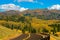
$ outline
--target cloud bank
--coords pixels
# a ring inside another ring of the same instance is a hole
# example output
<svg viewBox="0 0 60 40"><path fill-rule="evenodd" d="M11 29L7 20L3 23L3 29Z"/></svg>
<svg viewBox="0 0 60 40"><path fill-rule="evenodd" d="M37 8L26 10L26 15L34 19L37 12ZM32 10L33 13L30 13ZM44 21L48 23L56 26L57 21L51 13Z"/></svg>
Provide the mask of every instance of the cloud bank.
<svg viewBox="0 0 60 40"><path fill-rule="evenodd" d="M4 5L0 5L0 9L7 10L15 10L24 11L29 9L27 8L21 7L17 5L13 4L2 4Z"/></svg>
<svg viewBox="0 0 60 40"><path fill-rule="evenodd" d="M60 10L60 5L58 4L54 5L50 6L52 7L48 7L49 10Z"/></svg>

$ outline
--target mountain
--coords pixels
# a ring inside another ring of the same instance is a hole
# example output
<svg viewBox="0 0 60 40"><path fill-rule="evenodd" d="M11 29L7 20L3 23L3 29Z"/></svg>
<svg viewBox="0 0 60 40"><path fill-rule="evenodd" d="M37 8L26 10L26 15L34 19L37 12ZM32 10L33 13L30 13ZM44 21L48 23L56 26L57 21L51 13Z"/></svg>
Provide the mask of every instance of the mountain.
<svg viewBox="0 0 60 40"><path fill-rule="evenodd" d="M23 14L28 15L36 16L37 18L44 19L59 19L60 21L60 10L49 10L46 9L42 10L29 10L22 12Z"/></svg>
<svg viewBox="0 0 60 40"><path fill-rule="evenodd" d="M8 11L1 12L6 15L11 15L20 14L20 11L10 10Z"/></svg>
<svg viewBox="0 0 60 40"><path fill-rule="evenodd" d="M0 12L1 13L7 15L16 15L23 14L25 16L31 16L36 17L40 19L47 19L45 20L54 19L59 19L60 21L60 10L48 10L46 9L42 10L36 9L38 10L27 10L22 12L13 10L2 12Z"/></svg>

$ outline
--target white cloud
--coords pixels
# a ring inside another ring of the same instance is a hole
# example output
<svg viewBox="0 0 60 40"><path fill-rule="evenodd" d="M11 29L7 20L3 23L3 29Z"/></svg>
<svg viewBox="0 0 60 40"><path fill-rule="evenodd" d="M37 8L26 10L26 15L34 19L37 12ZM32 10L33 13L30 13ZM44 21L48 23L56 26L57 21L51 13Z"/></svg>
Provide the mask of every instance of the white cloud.
<svg viewBox="0 0 60 40"><path fill-rule="evenodd" d="M20 7L20 11L24 11L29 9L27 8L22 7L21 9Z"/></svg>
<svg viewBox="0 0 60 40"><path fill-rule="evenodd" d="M36 0L14 0L15 3L16 1L19 2L30 2L39 4L43 5L45 3L41 2L40 2Z"/></svg>
<svg viewBox="0 0 60 40"><path fill-rule="evenodd" d="M53 9L57 10L60 10L60 5L58 4L54 5L52 5L52 6L47 8L50 10L55 10Z"/></svg>
<svg viewBox="0 0 60 40"><path fill-rule="evenodd" d="M33 2L35 0L14 0L14 2L16 1L19 2L23 2L21 1L28 2Z"/></svg>
<svg viewBox="0 0 60 40"><path fill-rule="evenodd" d="M15 10L24 11L29 9L27 8L21 7L17 5L13 4L2 4L4 5L0 5L0 9L7 10Z"/></svg>

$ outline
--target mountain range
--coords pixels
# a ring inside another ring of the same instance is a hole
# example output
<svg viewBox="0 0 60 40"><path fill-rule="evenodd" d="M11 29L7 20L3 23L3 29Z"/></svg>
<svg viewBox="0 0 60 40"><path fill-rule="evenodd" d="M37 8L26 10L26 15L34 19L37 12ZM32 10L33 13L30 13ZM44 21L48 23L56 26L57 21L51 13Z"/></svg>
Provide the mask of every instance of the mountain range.
<svg viewBox="0 0 60 40"><path fill-rule="evenodd" d="M35 9L37 10L27 10L22 12L18 11L12 10L1 12L0 11L0 16L1 14L6 15L16 15L19 14L17 15L22 14L25 16L29 16L36 17L40 19L46 19L47 20L52 19L56 19L60 20L60 10L49 10L45 9L41 10L39 9Z"/></svg>

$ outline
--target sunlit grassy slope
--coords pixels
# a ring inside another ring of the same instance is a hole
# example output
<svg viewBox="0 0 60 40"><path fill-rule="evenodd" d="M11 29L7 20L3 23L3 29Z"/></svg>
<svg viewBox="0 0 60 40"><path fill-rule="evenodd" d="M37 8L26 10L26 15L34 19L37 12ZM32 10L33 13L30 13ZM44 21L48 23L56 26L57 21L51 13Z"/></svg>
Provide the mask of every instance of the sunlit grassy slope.
<svg viewBox="0 0 60 40"><path fill-rule="evenodd" d="M60 37L57 37L53 35L50 35L50 40L60 40Z"/></svg>
<svg viewBox="0 0 60 40"><path fill-rule="evenodd" d="M19 34L21 33L18 31L9 29L0 25L0 39L12 37Z"/></svg>

